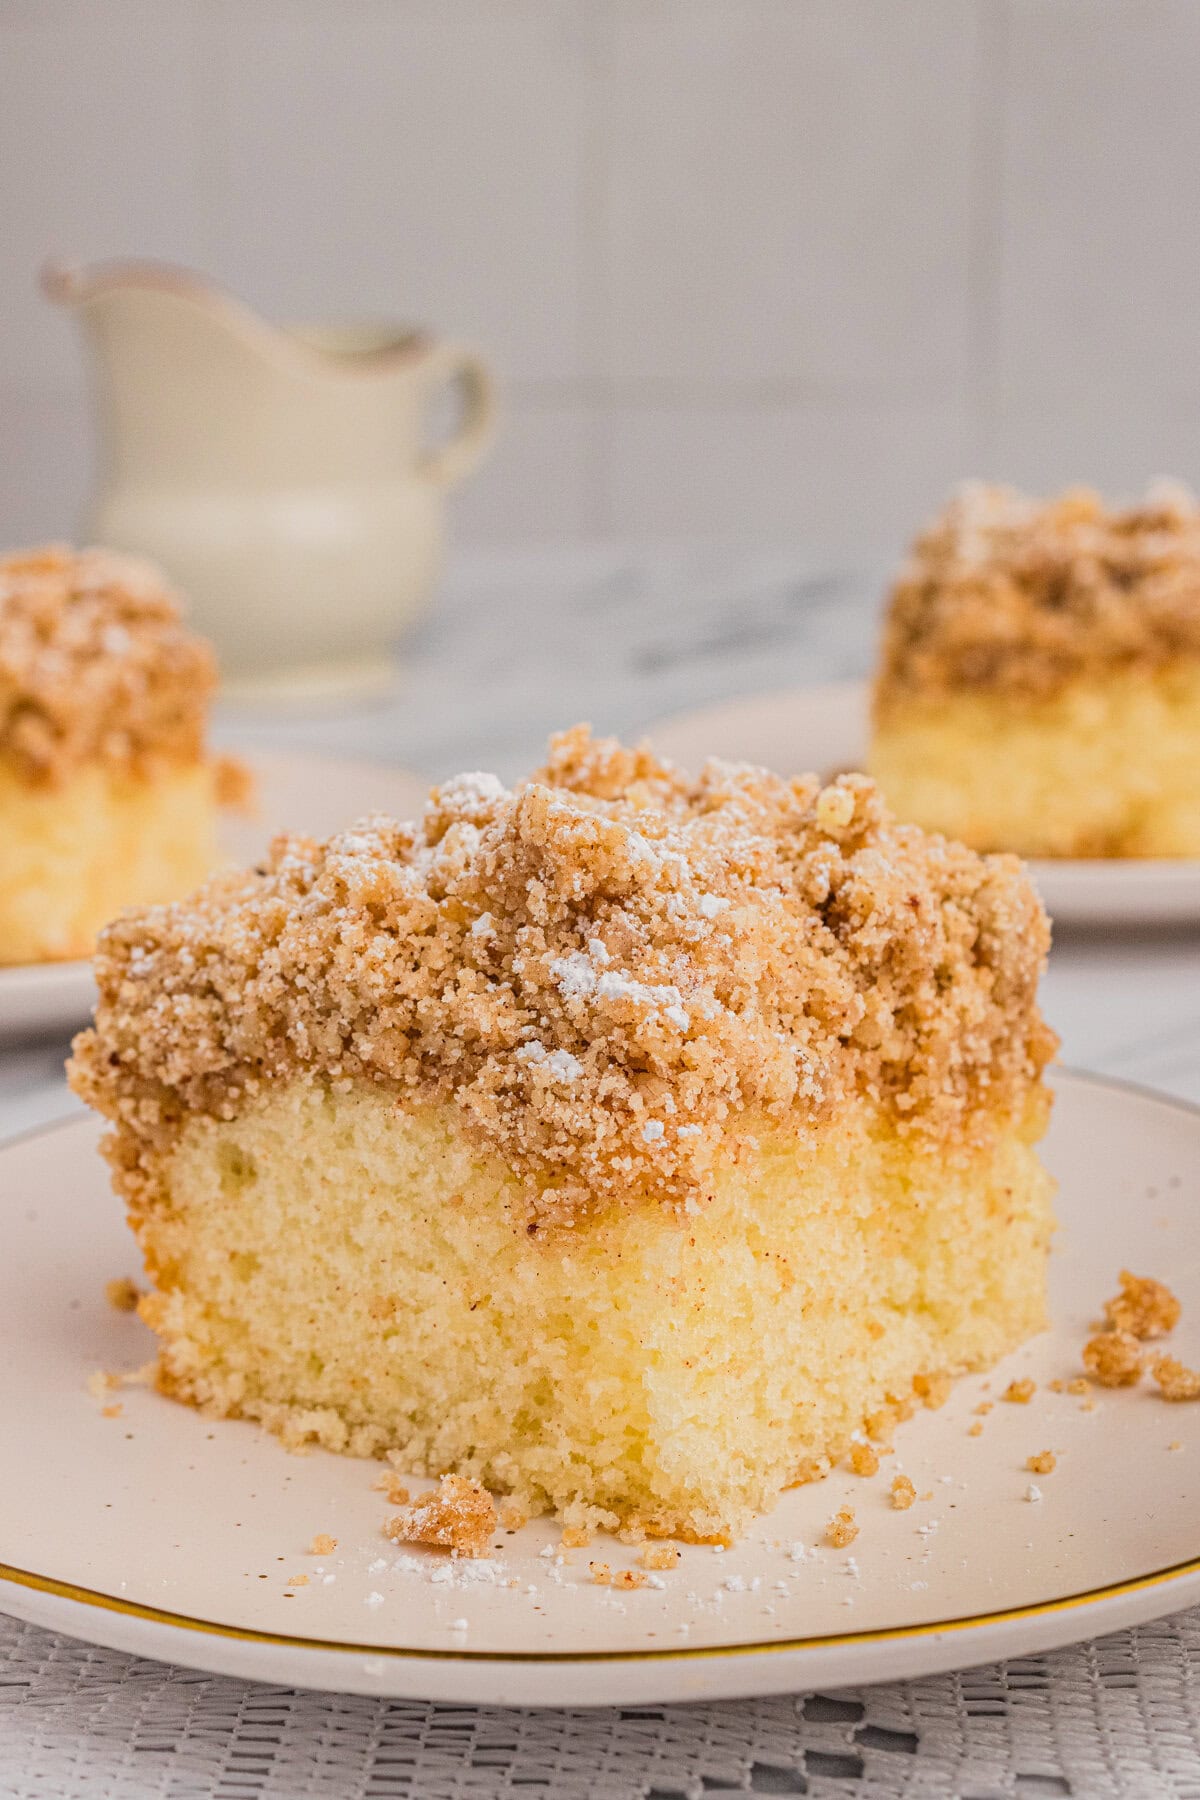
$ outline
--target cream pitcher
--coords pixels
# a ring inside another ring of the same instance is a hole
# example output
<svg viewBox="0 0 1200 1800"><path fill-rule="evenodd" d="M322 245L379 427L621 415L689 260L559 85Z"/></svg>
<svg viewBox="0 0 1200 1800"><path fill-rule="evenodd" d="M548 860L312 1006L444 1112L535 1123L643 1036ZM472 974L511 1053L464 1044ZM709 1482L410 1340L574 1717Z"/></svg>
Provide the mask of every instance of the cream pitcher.
<svg viewBox="0 0 1200 1800"><path fill-rule="evenodd" d="M89 344L100 448L98 485L85 522L88 539L156 559L190 600L193 621L217 646L229 692L302 701L377 690L391 679L394 639L430 596L440 566L445 492L476 465L492 436L495 402L489 370L476 354L418 333L370 329L277 328L189 273L145 264L119 264L78 272L51 267L43 277L46 294L78 312ZM443 389L460 388L462 418L454 435L432 448L425 441L432 410Z"/></svg>

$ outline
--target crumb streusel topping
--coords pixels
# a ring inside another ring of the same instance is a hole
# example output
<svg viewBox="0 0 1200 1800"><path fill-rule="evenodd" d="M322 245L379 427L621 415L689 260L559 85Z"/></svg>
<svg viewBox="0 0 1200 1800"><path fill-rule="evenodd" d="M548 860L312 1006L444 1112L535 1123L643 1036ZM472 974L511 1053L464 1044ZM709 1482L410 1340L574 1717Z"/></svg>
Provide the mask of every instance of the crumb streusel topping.
<svg viewBox="0 0 1200 1800"><path fill-rule="evenodd" d="M125 915L102 933L95 965L100 994L95 1027L76 1040L74 1088L121 1128L110 1150L125 1193L152 1197L155 1161L191 1112L232 1119L267 1085L307 1072L334 1083L364 1079L391 1086L407 1103L454 1101L468 1129L524 1179L531 1223L569 1223L581 1208L649 1193L691 1208L703 1200L713 1165L758 1123L816 1124L858 1094L910 1131L967 1135L989 1110L1019 1110L1055 1045L1035 1003L1049 932L1042 906L1015 857L985 857L893 821L867 777L845 774L823 790L812 776L785 780L753 767L711 761L697 779L580 727L552 740L547 767L511 792L490 775L465 775L435 788L418 824L373 818L324 843L284 836L259 870L216 877L190 901Z"/></svg>
<svg viewBox="0 0 1200 1800"><path fill-rule="evenodd" d="M0 558L0 757L32 783L56 783L89 761L139 772L157 760L192 761L203 755L205 718L218 675L208 643L183 627L178 603L152 565L102 549L73 550L53 546Z"/></svg>
<svg viewBox="0 0 1200 1800"><path fill-rule="evenodd" d="M1097 493L1080 487L1049 501L1034 500L1005 487L971 483L962 488L920 536L890 595L875 704L882 709L899 700L975 688L1021 696L1047 696L1074 679L1114 667L1161 667L1178 658L1200 656L1200 507L1185 488L1158 482L1137 506L1107 511Z"/></svg>

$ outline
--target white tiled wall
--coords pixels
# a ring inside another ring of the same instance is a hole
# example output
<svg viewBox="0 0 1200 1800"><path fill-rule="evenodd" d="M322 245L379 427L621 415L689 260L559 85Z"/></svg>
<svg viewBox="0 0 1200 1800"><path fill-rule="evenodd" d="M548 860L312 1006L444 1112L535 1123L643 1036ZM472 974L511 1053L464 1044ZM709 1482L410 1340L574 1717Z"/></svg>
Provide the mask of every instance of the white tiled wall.
<svg viewBox="0 0 1200 1800"><path fill-rule="evenodd" d="M151 255L199 266L277 318L366 316L417 319L486 347L504 379L506 424L490 463L457 501L457 532L473 543L592 536L749 536L802 543L841 563L888 555L956 477L976 471L1043 485L1084 478L1123 490L1162 470L1200 478L1200 0L0 0L0 542L73 531L87 480L90 430L73 327L38 299L34 274L45 256Z"/></svg>

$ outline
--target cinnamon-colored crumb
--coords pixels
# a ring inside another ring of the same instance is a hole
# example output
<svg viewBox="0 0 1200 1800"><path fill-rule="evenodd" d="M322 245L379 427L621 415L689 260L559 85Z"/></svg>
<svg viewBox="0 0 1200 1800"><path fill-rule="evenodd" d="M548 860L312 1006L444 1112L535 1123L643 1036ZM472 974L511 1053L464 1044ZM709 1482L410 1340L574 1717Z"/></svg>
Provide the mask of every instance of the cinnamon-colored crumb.
<svg viewBox="0 0 1200 1800"><path fill-rule="evenodd" d="M975 1420L968 1426L967 1435L974 1437L979 1437L983 1431L983 1424L981 1420Z"/></svg>
<svg viewBox="0 0 1200 1800"><path fill-rule="evenodd" d="M1025 1467L1031 1472L1041 1474L1048 1474L1055 1469L1057 1462L1056 1454L1050 1450L1046 1450L1030 1455L1027 1459Z"/></svg>
<svg viewBox="0 0 1200 1800"><path fill-rule="evenodd" d="M916 1498L916 1489L910 1478L904 1474L897 1474L891 1483L891 1503L894 1509L906 1510L912 1506Z"/></svg>
<svg viewBox="0 0 1200 1800"><path fill-rule="evenodd" d="M618 1570L613 1576L611 1585L615 1588L625 1590L631 1590L645 1587L648 1582L648 1575L642 1571L630 1569Z"/></svg>
<svg viewBox="0 0 1200 1800"><path fill-rule="evenodd" d="M1049 937L1043 909L1015 858L983 857L893 820L866 777L839 776L836 833L816 780L712 762L695 778L580 728L552 741L548 765L511 793L492 777L469 774L435 788L419 824L372 819L325 842L279 838L261 871L218 876L188 902L125 915L102 934L95 965L100 994L95 1028L76 1040L74 1088L119 1126L108 1147L118 1186L135 1210L148 1203L161 1158L194 1113L232 1118L250 1093L315 1069L343 1079L374 1081L413 1104L453 1099L467 1129L524 1180L532 1224L567 1227L587 1207L644 1200L703 1203L716 1161L737 1151L742 1119L823 1120L866 1095L902 1132L962 1143L1006 1111L1021 1111L1056 1043L1037 1012L1036 988Z"/></svg>
<svg viewBox="0 0 1200 1800"><path fill-rule="evenodd" d="M1028 1404L1036 1391L1036 1384L1031 1378L1024 1378L1011 1381L1002 1396L1003 1400L1018 1404Z"/></svg>
<svg viewBox="0 0 1200 1800"><path fill-rule="evenodd" d="M1181 1303L1167 1286L1154 1278L1137 1276L1125 1269L1119 1272L1120 1293L1105 1303L1104 1312L1108 1324L1115 1330L1126 1332L1141 1340L1157 1338L1168 1334L1178 1322L1181 1312Z"/></svg>
<svg viewBox="0 0 1200 1800"><path fill-rule="evenodd" d="M952 1390L952 1379L946 1371L932 1374L918 1374L914 1380L914 1391L928 1409L938 1409L944 1405Z"/></svg>
<svg viewBox="0 0 1200 1800"><path fill-rule="evenodd" d="M105 1288L105 1295L108 1303L114 1310L124 1313L131 1313L136 1311L142 1293L131 1278L124 1276L107 1281Z"/></svg>
<svg viewBox="0 0 1200 1800"><path fill-rule="evenodd" d="M1151 1360L1150 1371L1161 1392L1163 1399L1174 1402L1185 1402L1200 1399L1200 1373L1189 1368L1176 1359L1168 1356L1160 1355Z"/></svg>
<svg viewBox="0 0 1200 1800"><path fill-rule="evenodd" d="M680 1559L680 1551L674 1544L660 1543L646 1546L641 1553L642 1566L648 1570L668 1570L676 1567Z"/></svg>
<svg viewBox="0 0 1200 1800"><path fill-rule="evenodd" d="M309 1576L305 1573L297 1573L288 1577L287 1586L297 1588L308 1585L309 1581Z"/></svg>
<svg viewBox="0 0 1200 1800"><path fill-rule="evenodd" d="M973 1410L975 1414L982 1417L988 1415L994 1408L994 1402L990 1400L984 1400L977 1404Z"/></svg>
<svg viewBox="0 0 1200 1800"><path fill-rule="evenodd" d="M209 645L183 627L178 602L151 564L105 550L49 546L0 559L0 757L30 784L55 785L86 763L97 761L118 770L141 774L162 761L194 761L203 755L206 713L216 682L216 664Z"/></svg>
<svg viewBox="0 0 1200 1800"><path fill-rule="evenodd" d="M1006 488L973 483L963 487L919 538L890 595L876 708L881 713L907 696L934 697L968 688L1039 697L1105 668L1154 667L1200 653L1200 512L1193 497L1175 484L1160 484L1135 508L1107 511L1096 493L1076 488L1048 501L1035 501Z"/></svg>
<svg viewBox="0 0 1200 1800"><path fill-rule="evenodd" d="M611 1567L608 1563L600 1561L591 1561L588 1566L592 1583L596 1585L612 1585L612 1572Z"/></svg>
<svg viewBox="0 0 1200 1800"><path fill-rule="evenodd" d="M372 1481L372 1489L384 1493L391 1504L404 1505L408 1503L411 1496L408 1488L392 1470L383 1470Z"/></svg>
<svg viewBox="0 0 1200 1800"><path fill-rule="evenodd" d="M1060 1378L1054 1378L1047 1383L1047 1390L1056 1394L1061 1394L1067 1391L1065 1382Z"/></svg>
<svg viewBox="0 0 1200 1800"><path fill-rule="evenodd" d="M869 1443L854 1443L848 1456L851 1467L856 1474L866 1477L872 1476L878 1472L880 1465L879 1454Z"/></svg>
<svg viewBox="0 0 1200 1800"><path fill-rule="evenodd" d="M101 1411L104 1418L113 1419L120 1417L123 1412L123 1404L120 1402L113 1402L102 1407Z"/></svg>
<svg viewBox="0 0 1200 1800"><path fill-rule="evenodd" d="M846 1506L837 1511L827 1523L825 1536L830 1545L837 1548L844 1548L854 1541L859 1533L859 1527L856 1522L853 1510Z"/></svg>
<svg viewBox="0 0 1200 1800"><path fill-rule="evenodd" d="M457 1555L474 1558L488 1556L490 1537L496 1527L496 1509L492 1497L479 1482L454 1474L442 1475L437 1490L418 1499L406 1514L398 1515L386 1523L384 1534L394 1542L407 1542L448 1549Z"/></svg>
<svg viewBox="0 0 1200 1800"><path fill-rule="evenodd" d="M565 1526L562 1531L561 1543L564 1548L571 1548L584 1547L592 1541L592 1533L590 1529L585 1527Z"/></svg>
<svg viewBox="0 0 1200 1800"><path fill-rule="evenodd" d="M1096 1335L1085 1345L1082 1355L1084 1366L1101 1385L1108 1387L1133 1385L1139 1381L1143 1372L1144 1357L1138 1340L1127 1332L1107 1331Z"/></svg>
<svg viewBox="0 0 1200 1800"><path fill-rule="evenodd" d="M309 1548L309 1553L315 1556L323 1556L331 1554L337 1549L338 1540L330 1535L322 1533L314 1536Z"/></svg>
<svg viewBox="0 0 1200 1800"><path fill-rule="evenodd" d="M1087 1396L1091 1390L1091 1385L1086 1377L1076 1377L1067 1382L1066 1390L1068 1394L1075 1396Z"/></svg>

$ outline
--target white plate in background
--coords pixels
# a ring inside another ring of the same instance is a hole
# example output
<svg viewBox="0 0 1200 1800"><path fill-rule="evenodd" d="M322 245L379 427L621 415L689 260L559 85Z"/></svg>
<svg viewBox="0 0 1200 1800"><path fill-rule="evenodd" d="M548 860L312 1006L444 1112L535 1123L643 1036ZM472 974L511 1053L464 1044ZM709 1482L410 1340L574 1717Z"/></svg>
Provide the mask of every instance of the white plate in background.
<svg viewBox="0 0 1200 1800"><path fill-rule="evenodd" d="M97 1122L75 1119L0 1149L0 1204L7 1230L0 1270L0 1459L0 1609L48 1628L128 1652L258 1681L467 1704L577 1706L729 1698L903 1678L1038 1652L1167 1614L1200 1601L1200 1405L1169 1405L1147 1387L1072 1395L1047 1386L1079 1374L1081 1348L1121 1266L1168 1278L1184 1307L1170 1350L1194 1368L1200 1352L1200 1110L1136 1089L1060 1072L1045 1160L1062 1185L1050 1277L1051 1327L986 1376L962 1379L944 1406L897 1428L894 1453L870 1479L839 1470L823 1482L792 1490L730 1551L688 1545L659 1588L619 1593L589 1583L588 1559L635 1568L638 1552L603 1536L559 1566L539 1553L560 1536L545 1520L502 1535L482 1582L425 1550L399 1561L380 1529L392 1508L373 1486L377 1464L318 1452L295 1458L255 1425L209 1419L142 1386L95 1398L84 1386L93 1370L134 1370L153 1352L141 1322L106 1305L105 1280L138 1272L136 1252L96 1151ZM822 1545L825 1521L848 1502L861 1528L849 1553ZM903 1467L922 1497L905 1513L890 1506L890 1477ZM1029 1375L1038 1389L1026 1406L998 1399L1009 1380ZM1031 1478L1025 1459L1048 1448L1058 1455L1054 1472ZM317 1533L339 1540L328 1557L305 1553ZM120 1403L120 1416L103 1417L104 1398Z"/></svg>
<svg viewBox="0 0 1200 1800"><path fill-rule="evenodd" d="M256 803L253 817L224 816L221 828L221 847L234 862L247 865L262 854L273 835L285 829L325 838L367 813L381 811L404 817L418 816L427 795L427 784L405 771L380 764L292 752L255 751L238 753L251 769L256 783ZM0 1042L72 1030L86 1021L95 997L89 961L77 961L0 967Z"/></svg>
<svg viewBox="0 0 1200 1800"><path fill-rule="evenodd" d="M650 726L645 734L661 754L693 770L709 756L759 763L786 775L812 771L824 775L864 765L869 737L867 683L845 682L749 696L669 717ZM1036 884L1054 921L1060 925L1141 927L1200 923L1200 859L1039 859L1029 862Z"/></svg>

